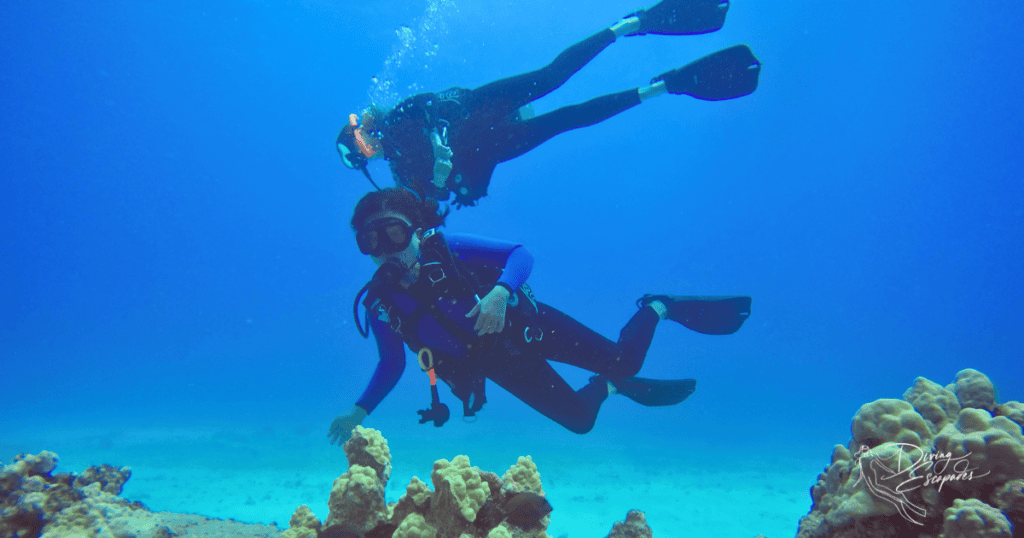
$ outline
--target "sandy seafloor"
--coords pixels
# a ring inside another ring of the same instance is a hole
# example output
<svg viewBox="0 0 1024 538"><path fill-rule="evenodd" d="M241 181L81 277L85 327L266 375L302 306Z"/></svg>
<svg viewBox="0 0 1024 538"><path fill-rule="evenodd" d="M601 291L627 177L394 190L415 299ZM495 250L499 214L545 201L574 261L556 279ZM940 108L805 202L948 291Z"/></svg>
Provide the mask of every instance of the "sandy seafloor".
<svg viewBox="0 0 1024 538"><path fill-rule="evenodd" d="M786 447L744 448L698 440L684 443L685 432L663 432L661 436L647 434L643 424L627 432L599 428L585 436L570 436L556 428L526 431L512 422L492 419L469 425L452 422L439 430L410 421L367 421L366 426L379 428L389 440L394 471L386 489L389 502L398 500L413 475L429 483L433 460L466 454L480 469L502 473L521 455L530 454L540 469L545 490L554 510L548 533L554 538L602 538L632 508L643 510L656 537L752 537L762 534L770 538L795 535L799 518L810 510L809 488L828 461L829 449L813 455ZM82 472L86 467L103 463L132 467L132 475L121 496L142 502L151 510L199 514L207 517L277 525L285 529L295 508L305 503L324 520L332 481L348 467L342 450L326 442L327 424L264 420L241 424L205 420L201 422L100 425L69 421L65 424L25 425L7 430L0 440L0 457L8 464L16 453L52 450L61 457L57 471Z"/></svg>

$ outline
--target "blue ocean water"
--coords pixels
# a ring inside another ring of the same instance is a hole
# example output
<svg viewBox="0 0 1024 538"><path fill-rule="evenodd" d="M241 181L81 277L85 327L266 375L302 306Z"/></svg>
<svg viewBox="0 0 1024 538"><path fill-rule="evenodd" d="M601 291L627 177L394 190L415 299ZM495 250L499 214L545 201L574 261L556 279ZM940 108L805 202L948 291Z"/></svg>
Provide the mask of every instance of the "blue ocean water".
<svg viewBox="0 0 1024 538"><path fill-rule="evenodd" d="M415 424L415 410L427 404L427 382L414 366L365 424L449 458L471 445L474 457L587 447L641 459L649 445L663 458L699 447L738 457L794 457L825 465L833 444L847 442L850 416L866 401L901 395L919 375L946 385L964 367L988 373L1004 400L1024 400L1021 360L1024 355L1024 186L1020 154L1024 109L1019 105L1024 53L1016 44L1024 9L1017 5L735 2L722 31L704 36L627 38L615 43L555 93L536 102L537 113L645 83L653 76L735 43L748 43L763 63L760 88L742 99L712 103L664 95L598 125L564 134L498 168L481 205L452 212L448 228L521 242L537 257L530 283L538 297L614 338L643 293L754 296L752 317L736 335L709 338L666 323L660 327L641 376L698 378L698 392L680 407L648 410L617 399L606 404L594 430L582 438L561 429L492 385L487 408L476 425L454 420L441 430ZM106 2L84 5L12 4L0 20L0 174L4 178L0 203L0 343L3 384L0 436L8 450L41 450L24 431L227 423L322 433L359 396L376 364L376 349L352 327L351 300L375 267L359 253L347 224L354 204L370 187L362 176L343 167L332 145L348 114L379 100L458 85L468 87L540 67L565 48L639 7L633 3L448 0L351 2L218 2ZM373 176L390 185L386 165L374 162ZM565 367L566 378L582 385L588 374ZM679 458L679 466L710 465L706 458ZM609 463L585 460L584 470Z"/></svg>

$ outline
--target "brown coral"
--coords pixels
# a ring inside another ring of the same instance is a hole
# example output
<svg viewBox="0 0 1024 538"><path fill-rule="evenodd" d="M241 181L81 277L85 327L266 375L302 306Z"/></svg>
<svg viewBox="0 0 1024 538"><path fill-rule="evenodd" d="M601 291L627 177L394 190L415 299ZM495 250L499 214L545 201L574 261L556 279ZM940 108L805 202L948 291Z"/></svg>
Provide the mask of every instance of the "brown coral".
<svg viewBox="0 0 1024 538"><path fill-rule="evenodd" d="M974 369L964 369L957 373L955 382L946 388L955 393L960 403L961 408L975 408L993 411L995 407L995 393L994 386L986 375Z"/></svg>
<svg viewBox="0 0 1024 538"><path fill-rule="evenodd" d="M960 404L955 394L940 385L922 377L917 377L913 386L904 393L903 399L913 405L916 411L924 418L929 421L933 433L940 431L945 425L955 421L960 410Z"/></svg>
<svg viewBox="0 0 1024 538"><path fill-rule="evenodd" d="M523 456L518 458L517 463L509 468L502 477L503 482L507 485L512 487L516 492L528 491L543 495L544 493L541 482L541 477L536 465L530 456Z"/></svg>
<svg viewBox="0 0 1024 538"><path fill-rule="evenodd" d="M630 510L627 514L625 521L615 523L610 533L606 538L652 538L653 534L651 529L647 524L644 512L637 510Z"/></svg>
<svg viewBox="0 0 1024 538"><path fill-rule="evenodd" d="M372 468L359 465L351 465L348 471L334 481L328 504L330 512L323 526L328 527L340 524L344 524L363 532L368 531L387 521L387 508L385 502L385 484L378 479L376 471Z"/></svg>
<svg viewBox="0 0 1024 538"><path fill-rule="evenodd" d="M863 405L854 416L852 427L853 441L849 447L852 452L856 452L863 446L870 448L889 442L905 443L920 447L925 445L931 438L933 434L928 422L907 401L892 399L880 399L873 402Z"/></svg>
<svg viewBox="0 0 1024 538"><path fill-rule="evenodd" d="M945 510L943 527L939 538L1011 538L1011 526L1009 520L997 509L977 499L955 499L951 507Z"/></svg>
<svg viewBox="0 0 1024 538"><path fill-rule="evenodd" d="M52 474L59 459L55 453L45 451L37 455L19 455L12 464L5 466L0 472L0 537L29 537L62 538L75 535L94 536L94 529L101 528L113 536L134 536L140 538L169 538L173 533L157 516L138 503L133 503L116 496L111 492L119 492L130 475L130 470L111 466L91 467L80 475L68 473Z"/></svg>
<svg viewBox="0 0 1024 538"><path fill-rule="evenodd" d="M433 493L429 486L414 476L406 488L406 494L402 496L392 509L391 522L401 522L409 515L415 513L426 514L429 507L429 502Z"/></svg>
<svg viewBox="0 0 1024 538"><path fill-rule="evenodd" d="M102 491L114 495L119 495L121 492L125 483L131 476L131 467L125 467L117 468L110 465L105 464L98 466L94 466L87 469L80 475L75 478L73 485L77 488L83 488L93 483L99 483Z"/></svg>
<svg viewBox="0 0 1024 538"><path fill-rule="evenodd" d="M953 477L949 482L954 489L966 492L976 491L986 485L999 485L1015 479L1024 478L1024 436L1021 432L1021 427L1005 417L991 417L988 412L981 409L967 408L962 410L956 422L945 427L935 438L935 449L938 453L949 456L945 463L947 468L937 468L943 475Z"/></svg>
<svg viewBox="0 0 1024 538"><path fill-rule="evenodd" d="M289 523L289 528L282 533L282 538L317 538L321 529L321 522L315 515L307 505L302 505L296 509L291 517Z"/></svg>
<svg viewBox="0 0 1024 538"><path fill-rule="evenodd" d="M375 471L381 483L386 484L390 477L392 472L390 451L386 440L378 430L356 426L350 437L343 446L349 465L358 465L371 468Z"/></svg>
<svg viewBox="0 0 1024 538"><path fill-rule="evenodd" d="M1004 416L1024 428L1024 403L1013 401L1011 401L996 405L995 415L1000 416Z"/></svg>
<svg viewBox="0 0 1024 538"><path fill-rule="evenodd" d="M434 490L414 476L399 501L390 506L391 517L386 525L379 525L366 534L386 536L393 531L393 538L404 536L410 537L429 536L436 538L502 538L506 537L525 538L545 538L549 516L542 514L542 518L531 518L527 529L516 525L513 520L521 522L515 510L516 504L509 502L516 493L511 485L506 483L494 473L482 471L472 466L467 456L458 456L450 461L443 459L435 461L431 476ZM539 474L530 459L521 459L516 465L538 481L532 485L540 489Z"/></svg>
<svg viewBox="0 0 1024 538"><path fill-rule="evenodd" d="M924 378L916 378L914 386L903 394L906 401L878 400L861 407L851 428L854 438L849 444L854 453L838 444L833 451L832 460L811 490L813 509L800 520L798 538L909 537L1003 537L1010 522L1024 524L1024 438L1020 426L1005 416L992 417L987 408L1012 416L1017 406L994 406L994 389L985 375L973 370L963 370L957 374L957 381L944 389ZM982 503L980 499L990 499L993 506ZM968 503L963 497L975 497ZM954 405L951 393L958 398Z"/></svg>
<svg viewBox="0 0 1024 538"><path fill-rule="evenodd" d="M435 491L434 501L443 509L450 507L467 521L471 522L475 521L477 512L484 504L491 493L488 484L481 478L479 469L471 466L469 458L463 455L458 455L450 462L444 459L435 461L431 476Z"/></svg>

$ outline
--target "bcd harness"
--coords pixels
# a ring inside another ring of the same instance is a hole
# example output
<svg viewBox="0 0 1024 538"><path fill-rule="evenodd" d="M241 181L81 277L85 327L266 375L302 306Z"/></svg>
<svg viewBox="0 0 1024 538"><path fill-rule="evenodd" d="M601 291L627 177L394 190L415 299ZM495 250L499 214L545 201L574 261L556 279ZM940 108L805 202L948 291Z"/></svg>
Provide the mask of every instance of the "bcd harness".
<svg viewBox="0 0 1024 538"><path fill-rule="evenodd" d="M454 87L441 92L419 94L408 98L394 107L384 119L384 127L380 129L386 156L390 159L400 158L415 151L408 141L415 140L422 143L428 139L430 130L436 130L444 144L448 145L448 131L454 125L459 125L470 116L463 101L467 100L470 90Z"/></svg>
<svg viewBox="0 0 1024 538"><path fill-rule="evenodd" d="M434 229L426 230L420 243L420 274L416 282L407 289L402 289L394 278L370 283L367 298L363 301L367 318L374 316L400 335L404 343L417 354L421 368L429 373L433 372L451 386L452 393L463 402L464 419L471 418L486 404L484 361L488 352L504 352L504 344L511 344L515 349L522 350L543 339L544 330L536 324L539 320L537 303L528 285L524 283L507 301L504 331L480 337L458 323L439 305L446 300L451 305L461 302L472 303L492 290L502 272L500 268L485 265L467 264L452 252L443 234ZM430 349L419 337L419 322L427 315L466 349L465 358L459 358L437 349ZM408 295L417 302L414 311L408 314L398 306L393 297L395 293ZM436 386L432 383L434 399L431 409L419 412L423 418L420 423L434 419L436 427L444 424L424 413L432 413L439 404L436 398Z"/></svg>
<svg viewBox="0 0 1024 538"><path fill-rule="evenodd" d="M437 134L437 141L444 147L451 149L453 134L461 131L470 114L470 109L467 105L471 99L472 90L456 87L439 92L419 94L408 98L394 107L387 115L379 132L385 156L391 163L393 174L402 178L401 183L421 197L447 196L448 186L434 185L444 191L431 194L428 187L434 178L433 171L436 164L432 142L433 133ZM474 192L478 189L469 177L463 178L464 169L457 163L468 157L462 154L449 161L453 167L448 183L454 195L457 207L475 205L474 200L482 194Z"/></svg>

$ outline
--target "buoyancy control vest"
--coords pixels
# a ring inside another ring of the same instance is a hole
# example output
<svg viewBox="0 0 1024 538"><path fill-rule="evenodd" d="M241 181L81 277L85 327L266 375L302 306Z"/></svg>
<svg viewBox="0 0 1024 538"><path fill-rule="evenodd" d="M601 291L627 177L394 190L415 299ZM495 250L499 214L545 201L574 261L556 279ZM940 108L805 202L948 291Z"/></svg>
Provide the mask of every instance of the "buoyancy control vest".
<svg viewBox="0 0 1024 538"><path fill-rule="evenodd" d="M459 131L470 115L467 103L472 90L456 87L435 93L422 93L407 98L389 111L379 129L384 155L399 183L417 192L420 196L446 200L449 192L438 189L432 183L433 177L434 157L430 137L431 131L436 131L444 145L450 145L449 134Z"/></svg>
<svg viewBox="0 0 1024 538"><path fill-rule="evenodd" d="M489 352L504 353L506 344L522 351L543 339L544 329L538 325L538 303L526 282L508 298L505 316L505 327L501 333L479 336L450 317L439 304L443 301L474 303L493 289L502 272L500 267L467 263L452 251L442 233L433 228L426 231L420 244L421 255L419 279L407 289L382 285L371 288L363 302L368 317L372 316L388 325L414 353L427 346L419 336L419 325L424 316L429 316L467 350L463 358L433 348L434 368L438 376L450 386L453 394L461 400L465 417L473 417L486 402L484 362ZM407 294L417 302L412 313L401 310L391 293Z"/></svg>
<svg viewBox="0 0 1024 538"><path fill-rule="evenodd" d="M387 113L380 131L384 137L382 141L386 157L396 158L408 153L413 149L406 145L411 141L424 139L431 129L436 129L445 138L444 131L453 127L459 127L470 115L466 105L472 91L464 88L454 87L440 92L417 94L404 100Z"/></svg>

